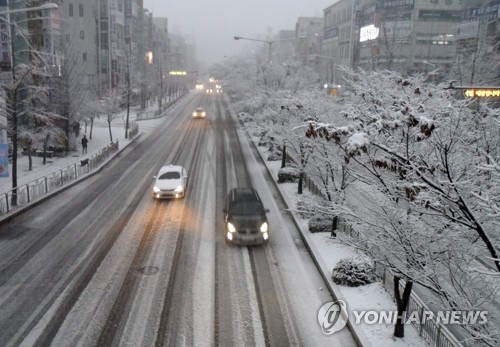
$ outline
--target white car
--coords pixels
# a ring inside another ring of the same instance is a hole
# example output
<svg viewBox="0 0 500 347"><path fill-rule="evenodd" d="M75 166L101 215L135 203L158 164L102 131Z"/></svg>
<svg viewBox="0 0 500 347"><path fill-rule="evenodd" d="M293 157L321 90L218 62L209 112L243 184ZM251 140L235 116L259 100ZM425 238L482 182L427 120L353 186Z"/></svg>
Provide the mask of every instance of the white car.
<svg viewBox="0 0 500 347"><path fill-rule="evenodd" d="M157 176L154 176L155 182L153 189L153 195L155 199L170 198L184 198L186 190L188 177L186 169L184 167L176 165L168 165L160 168Z"/></svg>
<svg viewBox="0 0 500 347"><path fill-rule="evenodd" d="M206 113L204 109L200 107L196 108L192 115L194 119L195 118L204 118L206 117Z"/></svg>

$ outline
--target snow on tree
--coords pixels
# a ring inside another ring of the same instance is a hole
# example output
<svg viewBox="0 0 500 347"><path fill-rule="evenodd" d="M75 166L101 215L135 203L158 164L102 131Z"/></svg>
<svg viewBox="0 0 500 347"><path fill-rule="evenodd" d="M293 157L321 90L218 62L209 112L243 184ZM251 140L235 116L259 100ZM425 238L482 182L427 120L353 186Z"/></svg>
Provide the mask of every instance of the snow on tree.
<svg viewBox="0 0 500 347"><path fill-rule="evenodd" d="M118 117L120 110L120 104L121 96L117 90L112 90L107 97L101 99L101 104L103 112L104 111L108 125L110 138L110 141L112 144L113 140L111 125L111 122Z"/></svg>
<svg viewBox="0 0 500 347"><path fill-rule="evenodd" d="M442 308L451 309L476 308L488 301L499 285L485 272L467 271L482 258L494 259L493 268L500 273L497 247L500 235L496 232L500 216L494 212L491 196L495 196L499 177L492 174L491 167L483 165L500 155L496 139L499 133L498 122L498 111L485 108L478 112L469 107L469 101L454 99L446 89L426 84L424 76L402 77L395 73L386 71L368 73L345 70L358 98L356 102L346 106L342 112L348 124L311 123L305 135L313 139L327 140L342 149L351 173L360 180L351 190L351 197L339 204L334 201L330 204L330 211L345 216L362 237L354 243L377 261L395 272L397 280L406 279L406 287L402 297L396 294L399 311L403 312L413 283L418 283L438 294ZM492 343L486 337L485 327L465 327L466 333L487 345ZM397 324L395 332L396 337L404 334L402 324Z"/></svg>
<svg viewBox="0 0 500 347"><path fill-rule="evenodd" d="M26 148L30 157L29 161L31 170L32 161L31 156L31 151L33 147L43 143L45 145L50 141L60 141L65 139L56 128L54 124L64 118L53 112L49 105L49 89L44 82L48 76L44 68L45 66L43 58L38 51L33 51L30 63L14 63L14 70L11 81L2 81L2 87L6 91L7 101L7 106L4 111L8 121L7 132L12 142L13 155L12 156L12 189L17 188L17 157L19 145ZM12 205L17 205L17 195L12 193ZM39 136L42 132L44 136Z"/></svg>
<svg viewBox="0 0 500 347"><path fill-rule="evenodd" d="M88 74L83 70L85 66L82 61L80 56L72 44L65 42L61 46L64 57L60 59L57 66L51 69L52 75L49 81L51 99L57 112L63 116L65 120L61 127L65 132L67 140L65 146L67 151L76 150L76 136L79 130L79 123L82 119L84 114L84 109L93 96L90 89L91 87L85 80Z"/></svg>

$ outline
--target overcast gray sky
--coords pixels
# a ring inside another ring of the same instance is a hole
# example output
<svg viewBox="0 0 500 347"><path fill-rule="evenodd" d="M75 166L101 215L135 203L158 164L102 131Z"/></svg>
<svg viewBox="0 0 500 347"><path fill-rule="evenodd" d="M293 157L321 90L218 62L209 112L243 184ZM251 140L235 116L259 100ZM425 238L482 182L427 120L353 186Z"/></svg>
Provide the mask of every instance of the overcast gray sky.
<svg viewBox="0 0 500 347"><path fill-rule="evenodd" d="M196 42L199 59L203 60L209 65L223 60L225 56L239 55L244 45L248 45L249 41L235 41L232 37L236 35L253 38L271 31L276 34L279 30L294 30L297 17L323 17L323 10L338 0L252 0L248 1L240 0L144 0L144 7L153 13L154 17L168 17L170 32L181 34L193 38Z"/></svg>

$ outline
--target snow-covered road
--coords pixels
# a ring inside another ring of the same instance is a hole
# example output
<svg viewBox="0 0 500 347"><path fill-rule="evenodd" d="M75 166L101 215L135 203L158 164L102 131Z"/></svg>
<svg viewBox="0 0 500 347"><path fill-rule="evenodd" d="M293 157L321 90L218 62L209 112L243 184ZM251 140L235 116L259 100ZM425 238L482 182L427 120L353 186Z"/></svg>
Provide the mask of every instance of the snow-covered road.
<svg viewBox="0 0 500 347"><path fill-rule="evenodd" d="M316 319L318 308L331 299L293 223L280 202L276 189L262 164L257 159L219 96L193 94L179 102L149 136L130 146L101 172L4 224L0 234L0 345L118 345L142 346L161 345L184 346L239 345L266 345L349 346L355 343L347 328L332 336L323 335ZM222 205L229 187L250 185L256 187L270 213L271 238L267 247L229 247L224 243ZM185 199L173 201L153 201L151 192L152 177L164 163L176 163L187 167L190 183ZM209 117L205 120L191 119L191 110L200 105L207 108Z"/></svg>

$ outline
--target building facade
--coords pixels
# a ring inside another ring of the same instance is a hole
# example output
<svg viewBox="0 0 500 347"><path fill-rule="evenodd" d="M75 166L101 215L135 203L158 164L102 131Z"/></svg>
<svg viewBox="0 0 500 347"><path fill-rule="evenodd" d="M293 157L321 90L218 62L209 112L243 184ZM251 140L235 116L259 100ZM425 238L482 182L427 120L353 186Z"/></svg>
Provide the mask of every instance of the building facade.
<svg viewBox="0 0 500 347"><path fill-rule="evenodd" d="M456 35L461 16L462 0L340 0L324 10L324 22L321 72L328 83L342 84L342 73L339 66L360 67L366 70L385 69L394 70L406 74L417 72L448 71L456 62Z"/></svg>
<svg viewBox="0 0 500 347"><path fill-rule="evenodd" d="M62 19L61 23L62 39L62 45L67 59L73 61L81 76L80 80L86 90L95 90L97 83L97 76L98 70L97 66L98 60L96 40L97 34L97 2L85 0L69 0L61 4L60 8Z"/></svg>
<svg viewBox="0 0 500 347"><path fill-rule="evenodd" d="M454 70L456 79L461 84L473 85L476 84L492 86L496 86L500 85L500 0L483 1L469 0L464 2L457 34L457 68Z"/></svg>
<svg viewBox="0 0 500 347"><path fill-rule="evenodd" d="M356 22L358 18L359 0L341 0L324 10L323 37L321 53L318 57L320 64L324 82L332 84L342 84L342 79L343 73L340 67L343 66L353 67L355 61L354 57L355 47L357 43L356 30Z"/></svg>
<svg viewBox="0 0 500 347"><path fill-rule="evenodd" d="M323 30L323 17L299 17L297 21L295 31L297 39L297 60L303 64L310 67L317 68L318 57L321 53L321 45Z"/></svg>

